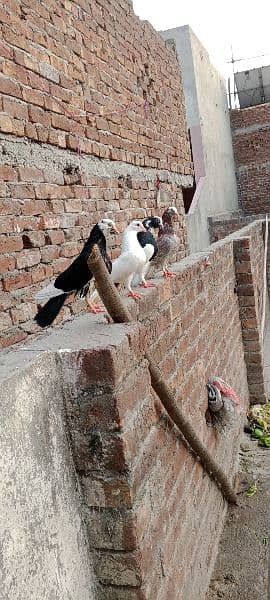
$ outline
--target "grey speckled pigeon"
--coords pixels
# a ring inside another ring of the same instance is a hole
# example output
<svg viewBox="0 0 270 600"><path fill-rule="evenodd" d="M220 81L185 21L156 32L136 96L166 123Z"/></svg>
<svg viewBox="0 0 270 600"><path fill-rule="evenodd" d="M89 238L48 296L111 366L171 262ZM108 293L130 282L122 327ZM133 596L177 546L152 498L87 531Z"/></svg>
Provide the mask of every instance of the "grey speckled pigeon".
<svg viewBox="0 0 270 600"><path fill-rule="evenodd" d="M152 262L153 267L157 270L163 270L163 274L166 278L176 276L173 272L168 269L168 266L173 259L177 251L180 242L179 237L174 233L173 223L178 217L178 212L176 207L171 206L166 209L162 216L163 227L160 228L157 240L158 248L157 254Z"/></svg>

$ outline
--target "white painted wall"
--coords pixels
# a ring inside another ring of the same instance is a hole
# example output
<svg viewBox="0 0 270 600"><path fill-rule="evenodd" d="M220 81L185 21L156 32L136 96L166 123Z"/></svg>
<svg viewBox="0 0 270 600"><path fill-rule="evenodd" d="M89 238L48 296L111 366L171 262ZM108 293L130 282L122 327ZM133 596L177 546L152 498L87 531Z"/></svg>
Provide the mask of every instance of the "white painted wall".
<svg viewBox="0 0 270 600"><path fill-rule="evenodd" d="M188 217L188 236L191 253L206 248L210 243L208 231L208 216L237 210L238 203L229 114L227 103L225 81L211 63L208 54L188 25L160 32L164 39L174 39L181 67L185 96L188 127L191 131L191 136L197 188Z"/></svg>

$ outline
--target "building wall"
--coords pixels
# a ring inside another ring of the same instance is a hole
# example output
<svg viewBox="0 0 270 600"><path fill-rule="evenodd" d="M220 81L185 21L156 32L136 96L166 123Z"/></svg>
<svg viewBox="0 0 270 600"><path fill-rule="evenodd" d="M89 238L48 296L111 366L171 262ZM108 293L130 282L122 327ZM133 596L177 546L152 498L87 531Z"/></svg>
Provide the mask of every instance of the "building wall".
<svg viewBox="0 0 270 600"><path fill-rule="evenodd" d="M27 406L40 419L37 400L31 400L37 384L43 395L42 430L39 435L51 439L50 419L45 418L48 394L48 407L57 402L53 397L48 372L62 391L73 458L83 496L82 510L87 529L91 558L99 585L96 592L98 600L165 600L172 598L204 599L215 558L226 509L221 492L205 473L165 413L159 400L152 390L144 352L146 347L174 392L179 405L201 439L232 481L237 467L237 450L249 396L247 376L260 374L259 362L250 360L251 354L258 357L258 349L247 347L247 341L255 339L246 336L247 330L258 333L257 313L251 316L243 312L251 309L243 301L262 293L262 283L252 265L261 262L261 223L257 223L214 244L207 251L209 258L205 262L205 252L190 256L173 265L177 275L174 280L156 279L156 288L147 290L140 302L128 301L128 305L134 319L139 319L140 323L109 325L94 315L84 315L19 349L2 352L0 374L13 383L3 382L3 395L7 404L15 386L25 394ZM224 436L206 425L207 394L205 385L209 376L221 376L240 394L243 410L235 412L235 419ZM40 431L28 415L18 429L18 419L10 416L9 437L17 441L23 426L30 464L37 443L27 434L34 429ZM42 524L43 536L50 536L50 511ZM245 290L239 274L253 273ZM40 487L47 472L44 466L38 473ZM49 469L49 481L58 477L58 469ZM21 565L21 572L29 570L28 554ZM23 503L25 491L16 489L16 497ZM24 462L19 462L19 478L24 476ZM31 362L38 359L39 369L32 370ZM79 502L79 494L73 489L74 498ZM81 596L73 593L74 600L81 600ZM69 503L61 514L69 513ZM59 446L54 444L54 453L58 454ZM30 510L28 519L36 521ZM14 510L11 497L10 513ZM11 471L11 457L7 462Z"/></svg>
<svg viewBox="0 0 270 600"><path fill-rule="evenodd" d="M48 5L30 0L0 2L1 11L0 136L0 265L1 347L24 339L37 330L32 320L37 308L33 297L38 289L64 269L78 253L93 224L105 216L115 218L121 232L130 220L151 213L162 214L164 206L175 204L180 212L179 231L181 240L180 257L187 253L186 225L182 197L182 187L192 185L192 167L186 123L183 90L176 54L150 25L135 17L130 0L87 0L79 5L68 1L63 4L53 0ZM85 308L85 303L78 302L63 309L60 318L67 318ZM158 195L157 174L167 195ZM120 236L111 248L114 257L120 242Z"/></svg>
<svg viewBox="0 0 270 600"><path fill-rule="evenodd" d="M231 122L236 169L237 183L238 187L239 203L246 214L268 213L270 205L270 103L260 105L238 110L231 111Z"/></svg>
<svg viewBox="0 0 270 600"><path fill-rule="evenodd" d="M233 214L221 215L220 218L211 218L209 224L209 228L212 242L223 239L235 231L237 239L234 244L236 276L241 319L243 331L243 338L246 360L249 365L248 372L248 378L250 397L250 401L254 403L267 401L269 397L268 353L267 338L269 334L269 307L270 255L270 246L268 242L266 270L268 285L268 291L266 299L266 311L264 337L264 346L262 342L261 332L263 309L264 248L265 228L264 215L260 215L261 219L255 222L255 228L248 224L254 223L255 215L245 215L241 212ZM244 236L247 231L249 236Z"/></svg>
<svg viewBox="0 0 270 600"><path fill-rule="evenodd" d="M223 212L236 210L238 206L237 192L229 115L226 92L225 82L211 63L208 54L189 26L185 26L161 32L164 39L174 38L182 73L187 112L187 120L191 135L195 174L197 189L188 216L188 238L191 251L197 251L208 246L209 242L208 224L207 220L209 216Z"/></svg>

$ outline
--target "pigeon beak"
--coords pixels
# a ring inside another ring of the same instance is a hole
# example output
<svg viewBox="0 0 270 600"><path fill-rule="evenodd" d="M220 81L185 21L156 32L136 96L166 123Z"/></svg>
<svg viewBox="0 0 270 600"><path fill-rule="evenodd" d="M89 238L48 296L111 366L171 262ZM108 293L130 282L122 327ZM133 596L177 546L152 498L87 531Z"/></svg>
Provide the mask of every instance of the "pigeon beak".
<svg viewBox="0 0 270 600"><path fill-rule="evenodd" d="M111 228L111 233L119 234L119 232L116 226L114 224Z"/></svg>

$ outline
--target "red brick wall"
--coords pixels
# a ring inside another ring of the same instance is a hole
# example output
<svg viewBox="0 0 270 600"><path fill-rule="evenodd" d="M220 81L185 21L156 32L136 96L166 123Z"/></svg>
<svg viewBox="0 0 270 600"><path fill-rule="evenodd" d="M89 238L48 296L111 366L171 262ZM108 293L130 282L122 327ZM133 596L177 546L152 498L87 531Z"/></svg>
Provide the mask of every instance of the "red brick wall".
<svg viewBox="0 0 270 600"><path fill-rule="evenodd" d="M137 325L126 326L127 339L120 350L108 346L85 353L65 357L67 390L72 366L77 370L77 378L73 379L74 392L69 396L68 411L72 418L71 423L74 454L83 489L90 543L94 556L97 576L102 586L99 598L143 600L193 599L203 600L211 573L224 516L224 501L220 492L203 470L167 417L150 387L150 377L142 354L145 346L159 365L166 380L173 388L180 405L209 450L233 480L236 464L236 455L243 415L224 437L205 425L205 412L207 407L206 380L213 374L221 376L238 391L245 407L248 394L238 299L235 290L235 272L233 252L233 242L230 238L213 246L210 255L211 267L207 266L201 255L190 257L176 264L177 278L173 281L159 281L156 290L150 290L138 304L131 303L134 315L140 318L146 330L139 330ZM123 329L114 325L116 338Z"/></svg>
<svg viewBox="0 0 270 600"><path fill-rule="evenodd" d="M264 244L264 215L261 215L262 219L254 222L254 216L244 215L235 213L231 218L213 218L209 219L210 238L212 242L223 239L232 233L238 232L232 236L234 240L235 266L238 297L243 336L243 341L247 366L247 374L249 386L250 402L254 403L266 401L266 394L263 363L264 359L264 352L261 340L261 330L263 303ZM270 268L270 244L268 244L267 274L269 294Z"/></svg>
<svg viewBox="0 0 270 600"><path fill-rule="evenodd" d="M1 27L0 110L0 303L2 314L0 319L1 345L5 346L24 339L36 330L32 320L36 309L34 295L38 289L65 268L78 253L93 224L104 215L115 218L121 231L133 217L144 217L146 213L162 213L163 205L176 204L182 217L180 221L181 257L187 253L186 228L181 187L192 184L192 166L185 118L184 99L178 61L174 52L148 23L143 23L134 14L129 0L82 0L79 5L71 1L60 3L53 0L46 4L30 0L0 2ZM62 309L61 318L67 318L85 308L83 303L77 302ZM168 198L162 203L157 202L156 178L159 174Z"/></svg>
<svg viewBox="0 0 270 600"><path fill-rule="evenodd" d="M236 171L238 188L239 202L244 211L249 214L264 213L270 211L270 103L265 104L238 110L233 110L231 113L232 136L236 167Z"/></svg>
<svg viewBox="0 0 270 600"><path fill-rule="evenodd" d="M258 222L253 225L242 230L238 233L243 235L241 238L234 240L235 263L238 297L241 323L249 389L250 403L267 402L264 375L264 369L263 358L264 352L261 340L261 328L263 305L263 285L264 263L264 248L262 228L263 228L262 222Z"/></svg>

